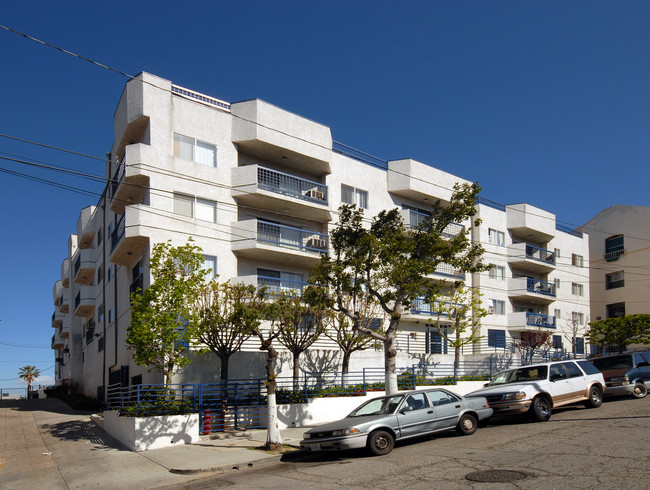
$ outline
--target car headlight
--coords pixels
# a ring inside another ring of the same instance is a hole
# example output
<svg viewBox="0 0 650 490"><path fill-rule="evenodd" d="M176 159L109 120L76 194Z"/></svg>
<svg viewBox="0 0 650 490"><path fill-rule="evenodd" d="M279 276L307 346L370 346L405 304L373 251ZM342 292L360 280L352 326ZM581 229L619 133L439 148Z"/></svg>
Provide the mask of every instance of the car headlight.
<svg viewBox="0 0 650 490"><path fill-rule="evenodd" d="M624 385L630 384L630 382L629 377L625 376L620 376L622 377L613 377L608 379L607 381L611 383L619 384Z"/></svg>
<svg viewBox="0 0 650 490"><path fill-rule="evenodd" d="M526 393L522 391L518 391L520 392L513 392L504 394L502 400L505 401L522 400L526 398Z"/></svg>
<svg viewBox="0 0 650 490"><path fill-rule="evenodd" d="M348 429L338 430L332 431L332 436L340 436L347 435L361 432L356 428L346 428Z"/></svg>
<svg viewBox="0 0 650 490"><path fill-rule="evenodd" d="M308 432L305 432L303 435L303 439L309 439L311 436L312 435Z"/></svg>

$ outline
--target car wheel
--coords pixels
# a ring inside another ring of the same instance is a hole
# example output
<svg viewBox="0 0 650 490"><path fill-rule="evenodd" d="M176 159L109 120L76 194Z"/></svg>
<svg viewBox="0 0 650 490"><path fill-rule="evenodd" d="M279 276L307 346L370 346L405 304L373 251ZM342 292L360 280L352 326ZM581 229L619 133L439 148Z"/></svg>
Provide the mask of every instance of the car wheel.
<svg viewBox="0 0 650 490"><path fill-rule="evenodd" d="M391 452L394 446L394 438L388 431L378 430L371 433L368 440L367 446L370 451L374 455L379 456L387 454Z"/></svg>
<svg viewBox="0 0 650 490"><path fill-rule="evenodd" d="M535 420L542 422L548 421L551 416L551 405L547 398L543 396L539 396L534 399L531 409L531 414Z"/></svg>
<svg viewBox="0 0 650 490"><path fill-rule="evenodd" d="M464 435L470 435L477 431L477 419L473 415L469 414L464 414L460 419L457 425L456 429L459 434Z"/></svg>
<svg viewBox="0 0 650 490"><path fill-rule="evenodd" d="M632 393L632 397L635 398L644 398L647 394L647 389L644 383L642 382L637 382Z"/></svg>
<svg viewBox="0 0 650 490"><path fill-rule="evenodd" d="M589 397L585 405L589 408L597 408L601 406L602 402L602 393L601 389L596 386L592 386L589 392Z"/></svg>

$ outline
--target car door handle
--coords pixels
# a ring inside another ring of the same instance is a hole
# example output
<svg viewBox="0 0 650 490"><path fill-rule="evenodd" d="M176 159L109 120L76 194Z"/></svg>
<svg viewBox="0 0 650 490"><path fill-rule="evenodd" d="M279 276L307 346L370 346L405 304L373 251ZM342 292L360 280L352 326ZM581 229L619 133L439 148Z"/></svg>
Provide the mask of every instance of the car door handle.
<svg viewBox="0 0 650 490"><path fill-rule="evenodd" d="M461 405L456 405L455 408L461 408Z"/></svg>
<svg viewBox="0 0 650 490"><path fill-rule="evenodd" d="M432 414L435 412L432 410L430 410L426 413L428 414Z"/></svg>

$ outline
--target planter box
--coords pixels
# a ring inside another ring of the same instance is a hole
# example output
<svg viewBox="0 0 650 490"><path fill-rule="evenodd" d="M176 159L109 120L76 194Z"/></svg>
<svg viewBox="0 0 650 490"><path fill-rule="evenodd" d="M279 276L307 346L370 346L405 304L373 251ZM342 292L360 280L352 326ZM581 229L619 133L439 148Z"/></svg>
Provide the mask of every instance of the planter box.
<svg viewBox="0 0 650 490"><path fill-rule="evenodd" d="M138 417L129 417L119 416L117 411L105 411L104 416L104 430L133 451L143 451L182 444L189 444L199 441L199 414L193 414Z"/></svg>

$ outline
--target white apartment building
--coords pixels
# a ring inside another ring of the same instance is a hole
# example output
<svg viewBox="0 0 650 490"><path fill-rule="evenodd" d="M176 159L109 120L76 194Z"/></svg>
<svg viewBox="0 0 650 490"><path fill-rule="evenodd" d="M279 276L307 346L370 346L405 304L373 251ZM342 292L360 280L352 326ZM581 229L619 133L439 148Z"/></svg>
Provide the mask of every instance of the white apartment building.
<svg viewBox="0 0 650 490"><path fill-rule="evenodd" d="M589 234L590 262L590 297L591 319L598 320L631 314L650 313L650 280L648 270L650 262L650 206L615 205L602 211L580 228Z"/></svg>
<svg viewBox="0 0 650 490"><path fill-rule="evenodd" d="M169 81L143 72L127 83L114 116L115 138L107 164L108 185L98 204L82 209L53 291L55 310L52 319L57 382L71 381L86 395L102 397L107 384L161 383L161 376L133 363L124 340L130 320L129 291L149 285L148 257L153 244L169 240L175 245L184 245L191 236L206 256L206 264L224 281L228 279L278 289L299 289L306 284L309 271L329 248L329 231L336 225L339 205L352 202L366 209L369 219L384 209L399 207L407 223L417 223L436 200L449 201L454 184L465 180L414 160L383 161L333 141L329 128L256 99L231 104L174 85ZM486 340L463 351L467 357L503 351L525 329L543 329L554 333L557 345L566 347L567 318L585 319L589 311L588 248L586 235L556 226L554 215L526 204L503 206L482 202L476 204L482 223L471 236L486 247L485 262L495 265L488 273L465 275L441 266L438 278L452 283L460 279L483 292L484 306L492 311L480 328ZM398 342L398 365L404 367L428 361L454 358L432 321L436 308L418 301L403 317ZM261 379L265 370L257 344L250 340L241 353L232 357L230 371L234 379ZM337 345L324 339L302 358L306 372L340 370ZM217 359L211 354L200 354L175 378L180 382L213 382L219 379ZM383 365L383 351L372 349L353 354L350 370ZM458 223L447 232L462 233L470 223ZM281 359L281 373L290 373L289 357Z"/></svg>

